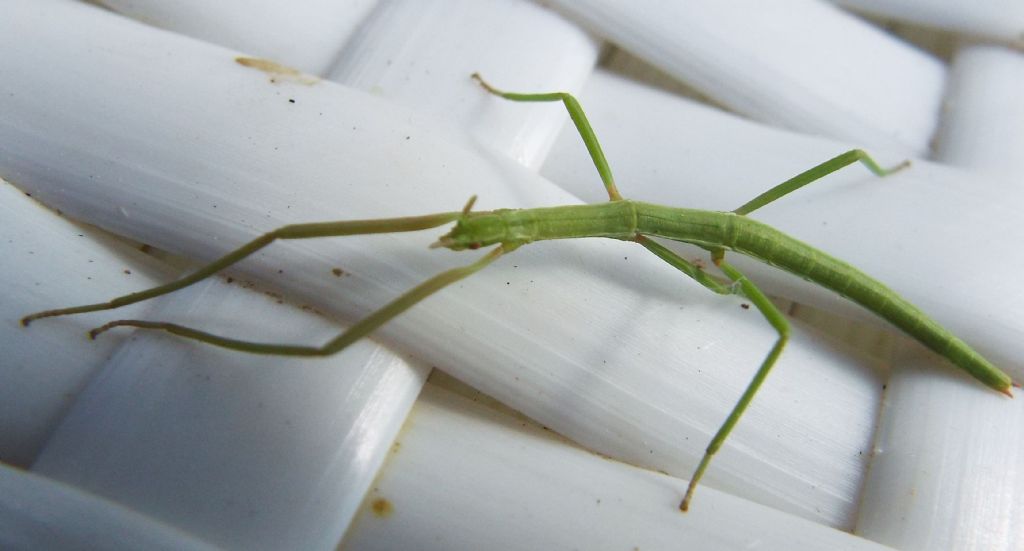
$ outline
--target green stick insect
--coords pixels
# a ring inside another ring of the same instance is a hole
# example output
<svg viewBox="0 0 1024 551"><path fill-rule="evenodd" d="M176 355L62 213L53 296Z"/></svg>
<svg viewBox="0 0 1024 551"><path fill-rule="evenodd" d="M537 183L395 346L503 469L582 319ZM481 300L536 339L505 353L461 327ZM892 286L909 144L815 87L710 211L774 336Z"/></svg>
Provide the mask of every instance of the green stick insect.
<svg viewBox="0 0 1024 551"><path fill-rule="evenodd" d="M410 217L287 225L261 236L179 280L102 303L38 312L21 319L23 326L41 318L112 309L170 293L211 276L277 240L382 233L419 231L454 222L454 228L432 245L456 251L496 246L473 264L439 273L403 294L322 346L259 343L227 338L172 323L137 320L116 320L89 331L92 338L114 327L126 326L159 330L217 346L250 353L295 356L324 356L339 352L435 292L478 271L505 254L531 242L558 239L601 237L636 242L716 294L739 294L749 299L778 333L778 339L707 448L690 481L679 508L686 512L697 486L712 459L747 408L786 345L790 331L788 321L755 284L724 259L727 251L734 251L782 269L836 292L874 312L991 388L1010 396L1011 378L896 292L850 265L762 223L749 219L746 215L841 168L859 161L877 176L884 176L906 164L885 170L861 150L851 150L810 169L752 199L733 211L723 212L670 207L624 199L618 191L598 140L577 100L568 93L510 93L493 88L477 74L471 76L490 93L515 102L562 102L579 132L609 195L609 203L471 212L474 196L461 211ZM651 236L694 244L708 251L713 262L731 283L725 284L651 238Z"/></svg>

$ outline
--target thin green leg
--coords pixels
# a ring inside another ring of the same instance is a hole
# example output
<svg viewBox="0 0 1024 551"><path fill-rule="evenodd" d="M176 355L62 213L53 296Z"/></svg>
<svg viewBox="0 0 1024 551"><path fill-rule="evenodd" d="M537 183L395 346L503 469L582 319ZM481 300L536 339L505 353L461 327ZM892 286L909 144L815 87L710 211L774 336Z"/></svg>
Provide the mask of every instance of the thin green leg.
<svg viewBox="0 0 1024 551"><path fill-rule="evenodd" d="M854 149L822 163L778 185L759 195L733 211L735 214L745 215L805 186L825 176L856 162L860 162L880 178L909 166L910 162L906 161L894 167L884 170L872 157L862 150Z"/></svg>
<svg viewBox="0 0 1024 551"><path fill-rule="evenodd" d="M638 236L634 240L646 248L667 263L681 271L705 287L718 294L727 295L733 292L730 286L723 285L704 271L704 270L692 263L684 259L674 252L655 241L645 236Z"/></svg>
<svg viewBox="0 0 1024 551"><path fill-rule="evenodd" d="M692 278L705 287L718 294L731 294L737 292L747 297L764 316L778 333L779 337L750 382L743 394L709 444L704 455L690 480L686 493L680 504L681 511L687 511L697 486L712 458L722 446L759 389L787 343L789 335L789 325L784 316L758 288L740 272L731 265L724 261L724 251L717 249L711 250L713 260L728 278L733 281L733 285L723 285L694 264L684 259L660 244L644 236L639 236L636 241L665 261Z"/></svg>
<svg viewBox="0 0 1024 551"><path fill-rule="evenodd" d="M160 296L188 286L209 277L249 256L278 239L302 239L306 238L414 231L432 228L454 221L462 215L459 211L414 217L300 224L284 226L255 239L191 274L173 282L146 290L118 297L106 302L67 308L43 311L26 316L21 320L22 326L28 326L32 321L42 318L112 309Z"/></svg>
<svg viewBox="0 0 1024 551"><path fill-rule="evenodd" d="M727 277L736 283L741 293L747 297L764 316L778 333L778 338L731 412L709 444L704 455L690 480L686 493L680 504L681 511L687 511L695 490L713 456L721 447L745 411L779 357L789 338L789 324L784 316L758 288L739 271L723 260L722 251L713 253L715 262Z"/></svg>
<svg viewBox="0 0 1024 551"><path fill-rule="evenodd" d="M221 347L250 353L289 356L326 356L339 352L439 290L480 270L505 253L515 249L517 245L499 245L482 258L469 265L445 271L423 282L360 321L322 346L311 346L263 343L227 338L172 323L137 320L117 320L90 331L90 337L94 338L101 333L115 327L127 326L155 330L163 330L182 337Z"/></svg>
<svg viewBox="0 0 1024 551"><path fill-rule="evenodd" d="M549 102L560 101L564 104L586 147L605 187L611 201L617 201L623 199L616 187L611 171L599 142L580 104L571 94L564 92L540 93L516 93L506 92L493 87L488 83L477 73L473 73L471 77L490 93L512 101L529 102Z"/></svg>

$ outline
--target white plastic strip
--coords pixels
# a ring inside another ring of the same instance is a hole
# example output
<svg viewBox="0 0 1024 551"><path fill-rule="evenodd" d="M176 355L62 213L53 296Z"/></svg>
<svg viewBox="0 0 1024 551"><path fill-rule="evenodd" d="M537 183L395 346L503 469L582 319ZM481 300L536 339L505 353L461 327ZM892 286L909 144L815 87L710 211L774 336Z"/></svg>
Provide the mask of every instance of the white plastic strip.
<svg viewBox="0 0 1024 551"><path fill-rule="evenodd" d="M1024 122L1024 94L1020 93L1024 85L1024 53L996 46L968 45L957 51L951 73L942 128L936 142L936 159L958 167L1012 176L1024 174L1024 131L1020 130Z"/></svg>
<svg viewBox="0 0 1024 551"><path fill-rule="evenodd" d="M34 464L32 470L116 501L220 546L232 549L326 549L340 539L422 386L429 369L412 367L367 339L328 359L288 359L239 353L191 343L157 333L139 333L114 356L97 379L82 394ZM202 328L238 339L274 335L266 340L290 343L325 341L343 328L311 312L277 303L277 299L253 291L241 282L230 284L217 277L161 299L147 316Z"/></svg>
<svg viewBox="0 0 1024 551"><path fill-rule="evenodd" d="M1024 474L1020 469L1024 459L1024 401L995 397L959 374L936 375L934 358L904 353L889 382L884 410L857 527L859 535L900 549L917 550L1019 549L1024 543L1024 527L1019 519L1024 518Z"/></svg>
<svg viewBox="0 0 1024 551"><path fill-rule="evenodd" d="M312 74L323 75L351 35L377 3L377 0L348 0L341 2L330 0L308 0L297 3L283 3L270 0L221 0L213 3L200 0L186 0L167 3L159 0L100 0L95 2L146 24L221 45L256 57L266 57L283 64L299 68Z"/></svg>
<svg viewBox="0 0 1024 551"><path fill-rule="evenodd" d="M476 87L465 86L474 71L491 81L512 90L578 90L596 62L600 45L577 26L537 4L515 0L447 0L443 2L385 1L370 17L344 51L327 78L416 109L419 124L453 129L451 140L461 140L468 136L534 169L540 165L566 119L548 105L497 102Z"/></svg>
<svg viewBox="0 0 1024 551"><path fill-rule="evenodd" d="M14 425L4 433L20 451L3 457L29 465L46 437L53 435L33 467L39 472L72 483L232 548L329 548L341 537L429 370L412 366L368 340L329 362L226 355L198 346L192 354L167 350L167 342L147 336L131 343L100 370L99 365L127 333L107 334L95 345L84 338L86 330L114 317L167 319L184 310L195 314L190 323L217 315L226 327L244 327L238 338L259 338L270 319L283 325L277 337L298 342L326 338L343 330L312 313L277 305L261 293L236 287L219 296L224 282L207 282L191 290L199 299L190 303L184 292L161 304L144 304L121 311L61 320L41 320L29 330L16 328L17 317L46 308L101 301L157 283L120 258L124 246L105 252L105 244L68 231L69 224L7 186L5 208L19 210L3 220L9 227L14 289L32 286L31 291L5 298L12 320L2 333L15 357L4 365L4 392L13 396L4 402L4 423ZM70 2L64 15L70 25L87 25L100 12ZM67 57L66 64L88 63L88 48ZM77 391L99 371L100 375L77 402ZM43 9L37 15L48 24L46 6L23 5L26 10ZM51 327L74 329L73 333L46 330ZM120 21L116 16L99 14L107 20ZM150 29L155 37L167 34Z"/></svg>
<svg viewBox="0 0 1024 551"><path fill-rule="evenodd" d="M750 0L661 2L657 0L622 2L614 0L556 1L551 3L597 33L734 110L761 121L818 135L842 139L866 147L898 150L919 155L925 152L936 124L944 81L944 67L935 59L831 5L814 0L792 0L778 4Z"/></svg>
<svg viewBox="0 0 1024 551"><path fill-rule="evenodd" d="M57 321L40 330L20 327L20 318L30 313L71 304L107 300L114 294L126 294L156 285L177 273L163 267L131 245L57 215L6 182L0 181L0 256L0 277L5 283L0 299L3 322L0 326L0 382L0 457L7 463L27 468L34 460L48 437L82 389L123 341L126 335L115 335L98 342L88 341L86 332L103 318L88 316ZM123 315L140 318L152 305L141 304L124 309Z"/></svg>
<svg viewBox="0 0 1024 551"><path fill-rule="evenodd" d="M214 551L218 548L191 537L186 533L105 500L100 499L69 486L22 471L0 463L0 548L11 551L27 551L43 549L87 549L99 551L131 551L140 549L178 551Z"/></svg>
<svg viewBox="0 0 1024 551"><path fill-rule="evenodd" d="M729 550L749 548L855 550L886 549L878 544L706 488L692 510L684 515L676 507L679 493L686 485L682 480L615 462L572 446L548 432L428 384L341 548L350 551L409 549L433 550L638 549L678 549Z"/></svg>
<svg viewBox="0 0 1024 551"><path fill-rule="evenodd" d="M947 0L833 0L838 4L877 15L938 28L961 34L973 35L1008 44L1024 45L1024 4L1016 0L977 0L970 2L951 2Z"/></svg>

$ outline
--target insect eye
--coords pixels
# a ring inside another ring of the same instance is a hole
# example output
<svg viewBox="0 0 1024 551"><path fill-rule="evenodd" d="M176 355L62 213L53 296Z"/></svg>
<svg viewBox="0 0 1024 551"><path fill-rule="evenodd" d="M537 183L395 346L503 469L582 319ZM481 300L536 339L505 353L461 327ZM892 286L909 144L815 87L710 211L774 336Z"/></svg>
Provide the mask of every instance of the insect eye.
<svg viewBox="0 0 1024 551"><path fill-rule="evenodd" d="M480 248L483 245L479 242L473 242L467 245L470 250L475 250Z"/></svg>

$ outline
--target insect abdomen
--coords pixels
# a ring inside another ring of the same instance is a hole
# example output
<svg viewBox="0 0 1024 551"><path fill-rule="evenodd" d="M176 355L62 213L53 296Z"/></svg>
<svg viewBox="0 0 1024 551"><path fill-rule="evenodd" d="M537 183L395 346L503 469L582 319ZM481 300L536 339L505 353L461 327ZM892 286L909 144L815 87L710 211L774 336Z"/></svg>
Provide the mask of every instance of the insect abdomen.
<svg viewBox="0 0 1024 551"><path fill-rule="evenodd" d="M824 287L864 307L891 323L935 352L945 357L991 388L1007 393L1012 380L972 348L914 305L886 286L853 266L820 251L775 229L743 217L737 224L736 239L730 248L785 270Z"/></svg>

